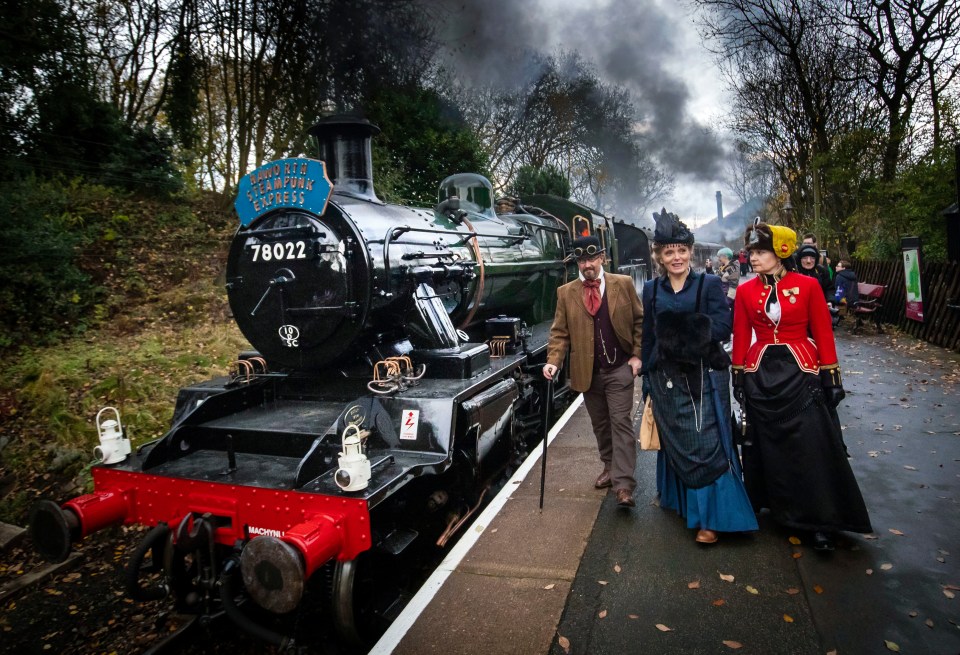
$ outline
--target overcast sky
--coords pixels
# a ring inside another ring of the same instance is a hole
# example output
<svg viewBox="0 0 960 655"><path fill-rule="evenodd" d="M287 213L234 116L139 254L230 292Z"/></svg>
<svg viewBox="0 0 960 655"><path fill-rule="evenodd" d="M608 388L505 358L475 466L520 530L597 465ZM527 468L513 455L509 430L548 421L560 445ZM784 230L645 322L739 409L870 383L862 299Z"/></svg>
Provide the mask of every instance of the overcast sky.
<svg viewBox="0 0 960 655"><path fill-rule="evenodd" d="M722 191L725 214L735 209L737 201L724 182L726 141L722 133L723 93L719 70L701 43L688 10L677 0L461 0L453 4L444 3L451 13L440 35L447 43L457 43L453 56L462 70L479 81L509 83L509 76L522 74L523 69L512 56L511 44L521 44L551 55L563 50L576 50L596 67L602 78L631 90L656 154L676 178L677 188L672 198L661 203L693 226L716 217L716 191Z"/></svg>

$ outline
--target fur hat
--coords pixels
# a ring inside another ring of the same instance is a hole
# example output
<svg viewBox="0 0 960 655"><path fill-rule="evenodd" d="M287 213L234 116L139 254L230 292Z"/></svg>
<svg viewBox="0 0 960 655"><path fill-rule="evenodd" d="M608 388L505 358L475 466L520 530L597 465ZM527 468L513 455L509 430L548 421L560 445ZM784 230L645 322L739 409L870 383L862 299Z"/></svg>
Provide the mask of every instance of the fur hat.
<svg viewBox="0 0 960 655"><path fill-rule="evenodd" d="M796 251L796 257L798 261L804 257L812 257L815 259L815 263L819 263L820 254L816 246L809 244L804 244Z"/></svg>
<svg viewBox="0 0 960 655"><path fill-rule="evenodd" d="M655 229L653 240L657 245L678 244L693 245L695 239L693 234L685 224L681 222L676 214L668 213L664 207L659 214L655 213L653 215L655 219Z"/></svg>
<svg viewBox="0 0 960 655"><path fill-rule="evenodd" d="M744 237L745 249L749 250L753 249L768 250L774 253L779 259L788 259L796 249L796 235L795 231L784 226L772 225L761 222L758 216L753 224L747 227Z"/></svg>

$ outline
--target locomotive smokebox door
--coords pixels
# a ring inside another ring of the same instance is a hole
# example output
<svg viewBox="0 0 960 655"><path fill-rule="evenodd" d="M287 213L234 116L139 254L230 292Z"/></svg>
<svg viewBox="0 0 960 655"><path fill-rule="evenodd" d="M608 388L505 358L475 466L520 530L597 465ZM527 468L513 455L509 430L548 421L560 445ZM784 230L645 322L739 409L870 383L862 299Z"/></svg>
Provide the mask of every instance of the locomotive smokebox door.
<svg viewBox="0 0 960 655"><path fill-rule="evenodd" d="M485 324L487 342L502 341L505 353L513 354L517 352L520 343L521 323L519 318L502 315L497 317L488 319ZM491 342L491 349L494 349Z"/></svg>

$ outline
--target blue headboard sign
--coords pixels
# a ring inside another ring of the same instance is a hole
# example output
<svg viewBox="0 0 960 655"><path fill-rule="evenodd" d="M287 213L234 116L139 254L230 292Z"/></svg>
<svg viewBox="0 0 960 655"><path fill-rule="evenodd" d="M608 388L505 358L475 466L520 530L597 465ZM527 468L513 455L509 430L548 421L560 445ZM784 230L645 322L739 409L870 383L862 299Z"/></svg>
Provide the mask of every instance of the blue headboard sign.
<svg viewBox="0 0 960 655"><path fill-rule="evenodd" d="M267 163L244 176L239 183L235 207L241 223L245 228L265 213L281 208L303 209L321 216L324 212L333 187L327 176L325 162L306 158L288 158Z"/></svg>

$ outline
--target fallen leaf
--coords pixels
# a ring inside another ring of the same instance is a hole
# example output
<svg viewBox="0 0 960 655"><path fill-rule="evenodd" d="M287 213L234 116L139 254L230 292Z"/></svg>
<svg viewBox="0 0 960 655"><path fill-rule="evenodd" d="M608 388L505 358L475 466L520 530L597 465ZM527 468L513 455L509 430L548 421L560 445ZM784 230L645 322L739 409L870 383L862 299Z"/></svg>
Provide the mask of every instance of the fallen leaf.
<svg viewBox="0 0 960 655"><path fill-rule="evenodd" d="M723 599L717 599L712 602L712 605L719 607L725 604L725 600Z"/></svg>
<svg viewBox="0 0 960 655"><path fill-rule="evenodd" d="M785 614L783 616L783 620L788 623L793 623L794 619L789 615Z"/></svg>
<svg viewBox="0 0 960 655"><path fill-rule="evenodd" d="M933 619L927 619L925 622L925 623L928 627L932 629L934 626L934 622L931 620Z"/></svg>
<svg viewBox="0 0 960 655"><path fill-rule="evenodd" d="M663 624L658 624L655 625L657 629L664 632L671 631L673 630L667 626Z"/></svg>
<svg viewBox="0 0 960 655"><path fill-rule="evenodd" d="M943 589L943 593L946 597L951 599L955 598L955 593L947 589Z"/></svg>
<svg viewBox="0 0 960 655"><path fill-rule="evenodd" d="M792 555L793 558L796 559L802 558L803 554L802 552L794 552Z"/></svg>
<svg viewBox="0 0 960 655"><path fill-rule="evenodd" d="M880 566L881 570L887 571L885 570L891 570L894 566L890 563L884 563Z"/></svg>
<svg viewBox="0 0 960 655"><path fill-rule="evenodd" d="M759 591L755 588L749 585L748 584L745 588L747 592L752 593L750 594L758 595Z"/></svg>
<svg viewBox="0 0 960 655"><path fill-rule="evenodd" d="M867 534L863 535L863 538L869 540L874 540L879 539L877 535L870 533L872 534Z"/></svg>
<svg viewBox="0 0 960 655"><path fill-rule="evenodd" d="M628 618L636 620L635 619L640 619L639 615L635 614L628 614Z"/></svg>
<svg viewBox="0 0 960 655"><path fill-rule="evenodd" d="M874 572L875 571L871 568L869 568L865 571L867 575L872 575Z"/></svg>
<svg viewBox="0 0 960 655"><path fill-rule="evenodd" d="M551 590L555 587L555 583L551 583L542 588L546 590Z"/></svg>
<svg viewBox="0 0 960 655"><path fill-rule="evenodd" d="M955 585L951 584L946 584L948 585L943 585L943 588L946 589L956 591L960 591L960 586Z"/></svg>
<svg viewBox="0 0 960 655"><path fill-rule="evenodd" d="M900 652L900 647L894 642L885 639L885 645L888 650L896 652Z"/></svg>
<svg viewBox="0 0 960 655"><path fill-rule="evenodd" d="M721 579L728 582L734 582L735 578L733 575L729 574L725 574L718 572Z"/></svg>
<svg viewBox="0 0 960 655"><path fill-rule="evenodd" d="M795 595L799 593L800 593L800 589L796 588L788 588L787 590L786 588L786 593L791 595Z"/></svg>
<svg viewBox="0 0 960 655"><path fill-rule="evenodd" d="M826 655L837 655L837 651L835 649L833 650L828 651Z"/></svg>
<svg viewBox="0 0 960 655"><path fill-rule="evenodd" d="M800 545L801 541L798 537L794 536L790 536L788 540L791 544L796 545Z"/></svg>
<svg viewBox="0 0 960 655"><path fill-rule="evenodd" d="M604 609L599 612L598 616L600 619L604 619L607 615L607 610Z"/></svg>
<svg viewBox="0 0 960 655"><path fill-rule="evenodd" d="M916 471L917 469L916 467L908 465L904 465L904 467L903 468L907 470Z"/></svg>
<svg viewBox="0 0 960 655"><path fill-rule="evenodd" d="M602 580L598 580L598 583L601 585L607 585L608 583L608 581Z"/></svg>
<svg viewBox="0 0 960 655"><path fill-rule="evenodd" d="M700 580L696 580L691 582L687 585L688 589L698 589L700 586Z"/></svg>
<svg viewBox="0 0 960 655"><path fill-rule="evenodd" d="M737 649L742 648L742 644L740 642L729 640L724 640L722 643L726 646L732 649Z"/></svg>
<svg viewBox="0 0 960 655"><path fill-rule="evenodd" d="M918 616L918 611L914 610L907 613L909 617L914 618Z"/></svg>
<svg viewBox="0 0 960 655"><path fill-rule="evenodd" d="M820 585L814 585L813 590L818 594L822 594L824 590L823 589Z"/></svg>
<svg viewBox="0 0 960 655"><path fill-rule="evenodd" d="M904 536L903 532L899 530L890 528L889 531L890 532L895 535L900 536Z"/></svg>
<svg viewBox="0 0 960 655"><path fill-rule="evenodd" d="M570 640L560 634L558 637L558 643L565 653L570 653Z"/></svg>
<svg viewBox="0 0 960 655"><path fill-rule="evenodd" d="M622 570L619 564L615 564L614 569L614 570L618 575Z"/></svg>

